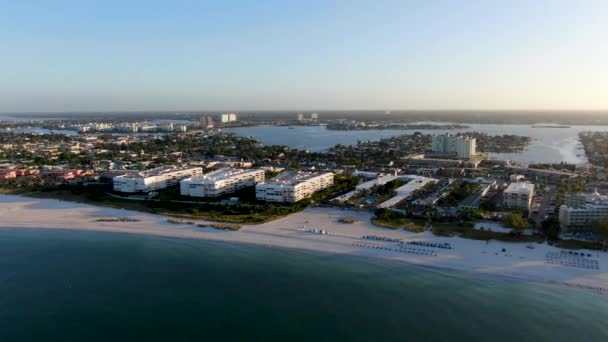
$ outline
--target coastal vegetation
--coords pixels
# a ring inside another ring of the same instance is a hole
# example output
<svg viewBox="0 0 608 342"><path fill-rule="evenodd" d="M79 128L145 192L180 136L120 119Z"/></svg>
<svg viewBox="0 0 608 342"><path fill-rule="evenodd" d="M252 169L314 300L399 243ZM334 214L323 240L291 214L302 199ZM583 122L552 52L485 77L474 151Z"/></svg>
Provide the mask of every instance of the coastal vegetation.
<svg viewBox="0 0 608 342"><path fill-rule="evenodd" d="M403 229L412 232L419 233L424 232L425 226L420 220L416 220L394 211L389 209L378 209L375 213L375 217L372 219L372 223L377 226L385 228L394 229Z"/></svg>
<svg viewBox="0 0 608 342"><path fill-rule="evenodd" d="M412 156L431 152L432 134L414 133L391 137L375 141L358 141L356 145L348 146L339 144L329 149L329 153L323 153L323 157L341 164L347 164L356 167L363 166L370 168L383 166L400 167L405 167L410 164L409 160ZM478 132L458 133L475 137L477 141L477 152L511 153L524 151L532 140L528 137L516 135L498 135L494 136ZM318 157L314 153L309 157Z"/></svg>
<svg viewBox="0 0 608 342"><path fill-rule="evenodd" d="M406 183L406 181L399 179L394 180L386 183L382 185L376 186L370 189L370 193L373 193L375 197L375 203L381 203L389 199L394 196L395 190L400 187Z"/></svg>
<svg viewBox="0 0 608 342"><path fill-rule="evenodd" d="M298 212L313 204L328 204L331 199L350 190L356 185L358 180L354 177L336 175L333 186L316 193L311 197L292 204L286 203L266 203L255 200L255 194L251 195L251 189L249 189L249 196L243 196L242 201L236 204L225 203L217 199L213 200L205 199L198 201L184 201L176 197L176 187L161 191L158 199L141 198L133 199L112 195L111 185L72 185L64 184L39 188L14 188L16 193L33 197L51 198L133 210L148 212L180 218L195 219L233 223L261 223L277 219L292 213Z"/></svg>
<svg viewBox="0 0 608 342"><path fill-rule="evenodd" d="M215 223L197 223L193 221L187 221L180 219L174 218L170 218L166 221L173 224L182 224L195 225L202 228L213 228L221 230L238 230L242 228L240 225L231 224Z"/></svg>
<svg viewBox="0 0 608 342"><path fill-rule="evenodd" d="M559 239L561 240L549 242L555 246L559 248L577 250L581 249L598 250L606 250L606 246L604 242L597 241L593 241L570 239Z"/></svg>
<svg viewBox="0 0 608 342"><path fill-rule="evenodd" d="M140 220L138 219L126 217L120 217L116 218L100 218L95 220L95 222L139 222Z"/></svg>
<svg viewBox="0 0 608 342"><path fill-rule="evenodd" d="M509 242L529 242L540 243L547 242L560 248L573 249L605 250L608 243L608 220L596 223L604 227L600 241L589 241L559 238L559 227L555 219L550 220L555 224L551 225L547 221L547 227L543 226L542 230L543 234L523 234L522 230L529 227L521 213L514 212L506 215L507 218L503 219L503 224L513 229L508 233L483 229L475 229L475 220L462 220L434 219L430 224L430 231L437 236L452 237L456 236L467 239L488 241L493 240ZM372 220L373 224L379 227L396 230L401 229L417 233L424 232L427 222L423 219L415 218L387 209L379 209Z"/></svg>
<svg viewBox="0 0 608 342"><path fill-rule="evenodd" d="M242 228L240 225L230 224L215 223L213 224L198 224L198 226L203 227L209 227L221 230L231 230L235 231L238 230Z"/></svg>
<svg viewBox="0 0 608 342"><path fill-rule="evenodd" d="M590 163L597 166L604 167L608 167L608 132L580 132L579 135L579 139L583 146L586 155Z"/></svg>
<svg viewBox="0 0 608 342"><path fill-rule="evenodd" d="M500 135L491 135L481 132L467 132L457 134L476 138L477 150L481 152L492 153L515 153L524 151L526 147L530 144L532 140L530 137L510 134Z"/></svg>
<svg viewBox="0 0 608 342"><path fill-rule="evenodd" d="M514 232L504 233L494 231L475 229L473 222L433 222L431 230L435 235L442 236L456 236L476 240L494 240L512 242L534 242L541 243L545 241L544 237L537 235L525 235Z"/></svg>
<svg viewBox="0 0 608 342"><path fill-rule="evenodd" d="M528 227L528 224L521 213L517 212L510 212L505 215L503 219L503 224L507 227L517 230L522 230Z"/></svg>
<svg viewBox="0 0 608 342"><path fill-rule="evenodd" d="M560 163L531 163L527 166L530 168L537 169L564 170L568 171L573 172L577 169L575 164L570 164L562 162Z"/></svg>
<svg viewBox="0 0 608 342"><path fill-rule="evenodd" d="M387 129L396 130L442 130L463 129L470 128L467 125L451 123L452 124L443 124L405 123L366 122L348 121L343 121L339 122L333 122L326 125L328 130L383 130Z"/></svg>
<svg viewBox="0 0 608 342"><path fill-rule="evenodd" d="M450 190L448 194L440 199L439 198L438 205L441 206L455 206L468 197L480 188L480 184L471 182L459 181L454 181L450 186Z"/></svg>

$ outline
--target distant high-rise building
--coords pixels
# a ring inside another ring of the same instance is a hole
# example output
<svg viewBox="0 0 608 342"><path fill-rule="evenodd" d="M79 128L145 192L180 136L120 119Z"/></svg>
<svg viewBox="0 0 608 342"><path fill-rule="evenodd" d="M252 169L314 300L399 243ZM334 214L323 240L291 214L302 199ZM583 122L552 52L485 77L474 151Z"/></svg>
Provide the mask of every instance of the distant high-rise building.
<svg viewBox="0 0 608 342"><path fill-rule="evenodd" d="M299 121L303 121L304 119L304 114L300 113L298 113L297 116L297 120Z"/></svg>
<svg viewBox="0 0 608 342"><path fill-rule="evenodd" d="M318 119L318 113L312 113L310 117L311 121L317 121Z"/></svg>
<svg viewBox="0 0 608 342"><path fill-rule="evenodd" d="M221 122L224 123L236 122L238 119L237 120L237 115L234 113L226 113L221 115Z"/></svg>
<svg viewBox="0 0 608 342"><path fill-rule="evenodd" d="M212 116L207 115L200 117L200 127L204 129L205 128L212 128L214 125Z"/></svg>
<svg viewBox="0 0 608 342"><path fill-rule="evenodd" d="M476 154L476 140L475 138L460 136L455 136L448 134L442 134L433 136L432 147L433 152L443 154L453 154L460 158L466 159L470 158Z"/></svg>
<svg viewBox="0 0 608 342"><path fill-rule="evenodd" d="M455 145L456 145L456 155L460 158L470 158L476 155L476 139L469 137L457 137Z"/></svg>

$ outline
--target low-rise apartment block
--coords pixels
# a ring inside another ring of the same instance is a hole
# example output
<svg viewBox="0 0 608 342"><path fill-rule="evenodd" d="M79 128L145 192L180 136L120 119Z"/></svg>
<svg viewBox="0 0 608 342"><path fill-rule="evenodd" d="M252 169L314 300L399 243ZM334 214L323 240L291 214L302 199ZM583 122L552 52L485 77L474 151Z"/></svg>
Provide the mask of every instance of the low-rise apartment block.
<svg viewBox="0 0 608 342"><path fill-rule="evenodd" d="M567 229L590 229L592 226L594 221L608 217L608 196L595 193L591 193L569 194L564 197L564 204L559 207L559 222L561 227Z"/></svg>
<svg viewBox="0 0 608 342"><path fill-rule="evenodd" d="M113 187L114 191L129 193L146 192L154 191L177 185L179 181L190 177L197 176L202 174L202 168L198 167L187 168L163 167L133 174L123 175L117 176L113 178Z"/></svg>
<svg viewBox="0 0 608 342"><path fill-rule="evenodd" d="M212 172L198 176L185 179L180 182L180 193L185 196L200 197L216 197L225 194L234 192L239 189L254 185L265 180L265 171L258 169L253 170L249 169L243 169L223 168Z"/></svg>
<svg viewBox="0 0 608 342"><path fill-rule="evenodd" d="M525 210L529 210L534 196L534 184L527 182L512 182L507 188L504 192L504 205L509 208L521 209Z"/></svg>
<svg viewBox="0 0 608 342"><path fill-rule="evenodd" d="M256 199L269 202L295 203L303 199L311 197L317 191L330 187L334 181L334 174L330 172L322 173L300 172L285 172L263 183L256 185Z"/></svg>

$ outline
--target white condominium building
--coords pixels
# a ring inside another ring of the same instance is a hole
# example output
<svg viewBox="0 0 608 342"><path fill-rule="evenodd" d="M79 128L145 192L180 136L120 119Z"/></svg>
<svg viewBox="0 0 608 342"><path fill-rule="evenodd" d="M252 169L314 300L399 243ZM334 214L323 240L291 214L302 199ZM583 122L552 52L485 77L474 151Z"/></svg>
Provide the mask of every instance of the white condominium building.
<svg viewBox="0 0 608 342"><path fill-rule="evenodd" d="M594 221L608 217L608 196L596 193L590 193L570 194L565 196L564 200L564 204L559 207L559 223L562 228L583 228L587 229L591 228Z"/></svg>
<svg viewBox="0 0 608 342"><path fill-rule="evenodd" d="M237 114L233 113L224 113L226 114L221 114L221 122L224 123L236 122L237 120Z"/></svg>
<svg viewBox="0 0 608 342"><path fill-rule="evenodd" d="M257 169L253 170L249 169L243 169L223 168L212 172L198 176L185 179L180 182L180 193L185 196L200 197L214 197L233 192L244 187L253 186L258 183L264 181L265 177L264 170Z"/></svg>
<svg viewBox="0 0 608 342"><path fill-rule="evenodd" d="M432 147L433 152L443 154L453 154L459 158L468 159L476 155L476 139L474 138L462 136L455 136L448 134L433 135Z"/></svg>
<svg viewBox="0 0 608 342"><path fill-rule="evenodd" d="M512 182L507 188L504 192L504 205L509 208L513 208L520 209L529 210L530 206L531 206L534 194L534 184L527 182Z"/></svg>
<svg viewBox="0 0 608 342"><path fill-rule="evenodd" d="M279 202L294 203L306 198L310 197L317 191L330 187L334 181L334 174L330 172L324 173L298 172L285 172L263 183L256 185L256 199L269 202Z"/></svg>
<svg viewBox="0 0 608 342"><path fill-rule="evenodd" d="M129 193L145 192L149 192L158 190L179 184L177 183L186 178L202 174L202 168L198 167L188 168L162 167L155 169L149 170L129 175L121 175L113 178L113 187L114 191Z"/></svg>

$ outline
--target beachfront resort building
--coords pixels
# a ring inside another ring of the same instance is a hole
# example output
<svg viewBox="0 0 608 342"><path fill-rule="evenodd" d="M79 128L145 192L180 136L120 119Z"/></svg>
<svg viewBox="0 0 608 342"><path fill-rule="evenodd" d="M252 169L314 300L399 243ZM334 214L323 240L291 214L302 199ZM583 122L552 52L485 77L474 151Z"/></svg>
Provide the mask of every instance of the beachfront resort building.
<svg viewBox="0 0 608 342"><path fill-rule="evenodd" d="M504 194L504 205L509 208L529 210L534 196L534 184L529 182L513 182L505 189Z"/></svg>
<svg viewBox="0 0 608 342"><path fill-rule="evenodd" d="M172 186L177 185L179 181L191 177L200 175L203 173L202 168L198 167L185 168L169 167L163 167L130 174L120 175L113 178L113 187L114 191L129 193L145 193L162 189Z"/></svg>
<svg viewBox="0 0 608 342"><path fill-rule="evenodd" d="M468 159L476 155L476 139L471 137L463 136L455 136L447 133L433 136L432 145L432 149L434 153L452 155L462 159Z"/></svg>
<svg viewBox="0 0 608 342"><path fill-rule="evenodd" d="M223 168L205 174L185 179L180 182L180 191L181 195L195 197L216 197L224 194L236 192L236 190L252 186L265 180L265 174L264 170L258 169L245 169Z"/></svg>
<svg viewBox="0 0 608 342"><path fill-rule="evenodd" d="M267 181L256 185L256 199L269 202L295 203L303 199L311 197L317 191L330 187L334 181L334 174L330 172L322 173L316 173L296 171L292 172L285 172Z"/></svg>
<svg viewBox="0 0 608 342"><path fill-rule="evenodd" d="M594 221L608 217L608 196L595 192L593 193L587 193L569 194L564 197L564 204L559 207L559 222L561 227L567 229L590 229L592 226Z"/></svg>

